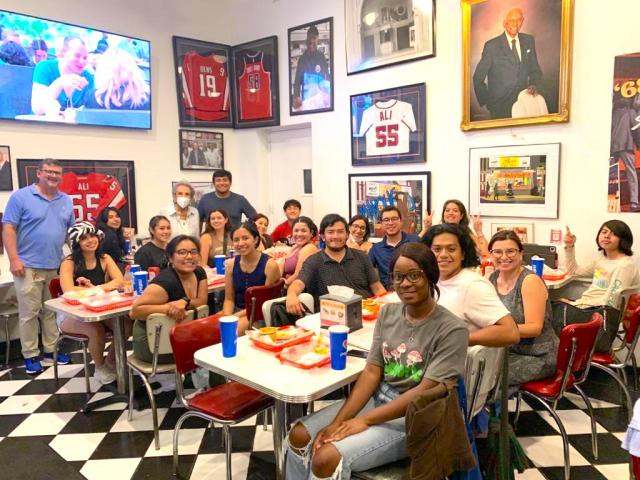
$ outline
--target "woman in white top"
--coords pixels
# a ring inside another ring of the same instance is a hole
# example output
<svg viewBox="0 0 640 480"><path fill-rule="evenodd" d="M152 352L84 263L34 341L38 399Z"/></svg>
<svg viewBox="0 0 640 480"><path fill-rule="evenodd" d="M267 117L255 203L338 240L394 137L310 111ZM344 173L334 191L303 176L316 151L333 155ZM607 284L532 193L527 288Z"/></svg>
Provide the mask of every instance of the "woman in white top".
<svg viewBox="0 0 640 480"><path fill-rule="evenodd" d="M581 297L574 301L561 299L578 307L584 307L608 305L618 309L620 301L620 293L623 289L640 284L640 276L636 265L632 257L633 236L631 230L627 224L619 220L610 220L603 223L598 232L596 238L599 254L588 265L581 267L576 263L574 247L577 237L571 233L568 227L564 237L567 273L579 276L593 276L593 281Z"/></svg>
<svg viewBox="0 0 640 480"><path fill-rule="evenodd" d="M469 345L481 345L493 347L499 347L516 344L520 339L518 329L511 315L499 298L492 284L473 269L479 265L476 245L465 228L456 224L440 224L429 229L423 240L436 256L440 273L438 285L440 292L438 303L448 309L457 316L467 322L470 331Z"/></svg>
<svg viewBox="0 0 640 480"><path fill-rule="evenodd" d="M199 214L196 208L192 204L195 192L192 186L187 181L180 181L173 187L173 204L170 206L161 210L160 214L168 218L171 225L171 240L179 235L186 235L197 238L200 238L200 223Z"/></svg>

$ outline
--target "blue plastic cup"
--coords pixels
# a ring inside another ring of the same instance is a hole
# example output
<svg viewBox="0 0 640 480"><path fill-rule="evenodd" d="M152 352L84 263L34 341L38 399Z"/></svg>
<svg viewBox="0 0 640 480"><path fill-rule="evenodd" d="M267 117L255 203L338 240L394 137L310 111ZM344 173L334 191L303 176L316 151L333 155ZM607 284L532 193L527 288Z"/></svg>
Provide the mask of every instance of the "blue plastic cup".
<svg viewBox="0 0 640 480"><path fill-rule="evenodd" d="M215 261L215 265L216 271L218 275L224 275L225 273L225 264L226 256L224 255L217 255L214 257Z"/></svg>
<svg viewBox="0 0 640 480"><path fill-rule="evenodd" d="M346 366L348 338L349 327L342 325L336 325L329 327L331 367L334 370L344 370Z"/></svg>
<svg viewBox="0 0 640 480"><path fill-rule="evenodd" d="M129 272L133 275L136 271L137 272L141 271L141 266L138 264L131 264L129 268Z"/></svg>
<svg viewBox="0 0 640 480"><path fill-rule="evenodd" d="M235 357L237 353L237 340L238 316L222 316L219 320L220 333L223 353L223 357L229 358L231 357Z"/></svg>
<svg viewBox="0 0 640 480"><path fill-rule="evenodd" d="M135 295L141 295L146 288L148 284L148 272L144 271L137 271L132 274L133 283L133 287Z"/></svg>
<svg viewBox="0 0 640 480"><path fill-rule="evenodd" d="M544 259L538 258L532 258L531 261L531 266L533 270L539 277L543 277Z"/></svg>

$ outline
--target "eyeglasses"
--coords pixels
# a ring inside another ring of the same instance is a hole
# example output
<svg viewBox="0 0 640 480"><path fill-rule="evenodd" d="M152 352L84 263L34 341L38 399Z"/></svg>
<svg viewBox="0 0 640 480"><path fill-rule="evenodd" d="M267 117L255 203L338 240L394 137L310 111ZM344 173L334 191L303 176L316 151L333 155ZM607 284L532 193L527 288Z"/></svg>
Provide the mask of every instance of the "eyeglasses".
<svg viewBox="0 0 640 480"><path fill-rule="evenodd" d="M491 250L490 252L494 257L499 258L505 255L509 258L511 258L515 256L519 253L519 250L515 248L511 248L503 250L495 249Z"/></svg>
<svg viewBox="0 0 640 480"><path fill-rule="evenodd" d="M175 254L180 257L186 257L189 255L196 257L200 255L199 251L196 249L189 250L185 249L175 250Z"/></svg>
<svg viewBox="0 0 640 480"><path fill-rule="evenodd" d="M40 169L40 171L48 175L53 176L62 176L63 174L63 172L61 171L57 171L45 169Z"/></svg>
<svg viewBox="0 0 640 480"><path fill-rule="evenodd" d="M362 226L357 224L353 224L352 223L351 228L356 229L362 231L366 231L366 226Z"/></svg>
<svg viewBox="0 0 640 480"><path fill-rule="evenodd" d="M387 217L382 219L381 222L382 223L391 223L396 222L400 220L400 217L396 216L394 217Z"/></svg>
<svg viewBox="0 0 640 480"><path fill-rule="evenodd" d="M393 272L390 274L392 282L395 284L401 284L405 278L411 283L416 283L420 281L424 276L424 272L421 270L411 270L405 273L399 272Z"/></svg>

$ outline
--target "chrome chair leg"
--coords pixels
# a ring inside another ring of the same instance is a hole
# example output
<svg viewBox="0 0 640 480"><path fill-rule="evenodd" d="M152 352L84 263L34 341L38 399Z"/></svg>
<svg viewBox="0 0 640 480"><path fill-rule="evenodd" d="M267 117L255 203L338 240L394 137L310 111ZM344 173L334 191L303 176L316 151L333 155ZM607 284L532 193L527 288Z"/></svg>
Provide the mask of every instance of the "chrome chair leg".
<svg viewBox="0 0 640 480"><path fill-rule="evenodd" d="M128 370L129 397L128 416L128 421L132 421L133 415L134 392L134 388L133 387L134 383L133 378L133 371L131 367L129 367Z"/></svg>
<svg viewBox="0 0 640 480"><path fill-rule="evenodd" d="M597 429L593 409L591 402L588 397L578 385L574 385L574 387L585 403L586 404L588 413L590 418L591 428L592 452L596 461L598 458L598 448Z"/></svg>
<svg viewBox="0 0 640 480"><path fill-rule="evenodd" d="M231 430L229 424L223 424L223 429L225 440L225 446L226 468L226 476L227 480L232 480L231 456L232 444Z"/></svg>
<svg viewBox="0 0 640 480"><path fill-rule="evenodd" d="M638 391L638 382L637 365L637 361L636 356L634 351L631 356L633 371L634 389Z"/></svg>
<svg viewBox="0 0 640 480"><path fill-rule="evenodd" d="M152 413L153 426L154 430L154 437L155 449L158 450L160 449L159 442L159 434L157 412L156 404L155 399L152 388L146 376L141 374L141 378L149 399Z"/></svg>
<svg viewBox="0 0 640 480"><path fill-rule="evenodd" d="M11 338L10 340L9 322L11 317L7 315L2 315L1 319L4 319L5 325L5 339L6 343L5 348L5 368L9 368L10 358L10 344Z"/></svg>
<svg viewBox="0 0 640 480"><path fill-rule="evenodd" d="M628 419L630 423L633 413L633 407L634 405L631 399L630 394L627 387L625 382L618 376L614 370L606 366L596 363L591 363L592 366L605 372L615 380L618 384L624 396L627 409Z"/></svg>
<svg viewBox="0 0 640 480"><path fill-rule="evenodd" d="M89 367L87 347L87 342L82 341L82 351L84 368L85 384L87 395L91 395L90 383L89 372ZM57 378L57 359L54 365L56 369L56 380ZM56 357L57 355L57 345L56 347Z"/></svg>
<svg viewBox="0 0 640 480"><path fill-rule="evenodd" d="M57 360L58 354L59 343L61 339L61 336L59 335L54 345L53 357L54 377L57 383L58 379L59 381L58 370L58 364Z"/></svg>

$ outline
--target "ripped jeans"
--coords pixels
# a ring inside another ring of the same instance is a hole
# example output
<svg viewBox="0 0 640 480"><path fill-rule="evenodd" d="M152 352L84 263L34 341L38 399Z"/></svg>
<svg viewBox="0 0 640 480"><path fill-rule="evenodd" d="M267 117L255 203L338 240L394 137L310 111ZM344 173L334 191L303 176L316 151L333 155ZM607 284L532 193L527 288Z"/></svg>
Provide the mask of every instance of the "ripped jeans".
<svg viewBox="0 0 640 480"><path fill-rule="evenodd" d="M405 418L401 417L385 423L371 426L364 431L333 443L334 447L338 450L342 458L333 475L327 478L334 480L350 480L352 471L363 471L407 457L405 437ZM302 449L293 449L287 439L286 466L286 480L321 480L311 472L311 456L310 449L317 434L320 430L333 421L344 401L339 401L311 415L302 418L298 421L305 427L311 438L310 443ZM383 382L365 405L358 415L391 401L399 395L397 390Z"/></svg>

